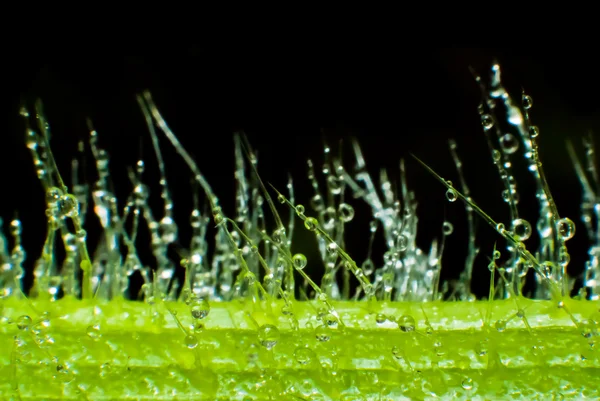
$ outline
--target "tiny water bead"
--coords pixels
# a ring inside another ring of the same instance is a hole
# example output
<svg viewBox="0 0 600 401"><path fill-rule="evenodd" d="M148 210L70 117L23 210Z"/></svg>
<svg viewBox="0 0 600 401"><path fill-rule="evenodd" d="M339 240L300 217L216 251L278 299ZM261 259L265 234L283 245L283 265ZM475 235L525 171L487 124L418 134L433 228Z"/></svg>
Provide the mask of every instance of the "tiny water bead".
<svg viewBox="0 0 600 401"><path fill-rule="evenodd" d="M576 229L575 224L571 219L567 218L561 218L557 223L557 231L559 236L565 241L572 239L575 234Z"/></svg>
<svg viewBox="0 0 600 401"><path fill-rule="evenodd" d="M499 320L497 320L494 326L498 332L502 332L506 330L507 321L501 319Z"/></svg>
<svg viewBox="0 0 600 401"><path fill-rule="evenodd" d="M446 199L450 202L454 202L457 200L458 196L457 192L454 189L450 188L449 188L446 193Z"/></svg>
<svg viewBox="0 0 600 401"><path fill-rule="evenodd" d="M305 209L305 207L301 204L299 204L295 206L295 209L298 216L304 215Z"/></svg>
<svg viewBox="0 0 600 401"><path fill-rule="evenodd" d="M307 264L307 259L305 255L301 253L297 253L292 257L292 261L295 268L299 270L301 270L305 268Z"/></svg>
<svg viewBox="0 0 600 401"><path fill-rule="evenodd" d="M399 327L401 331L406 332L410 332L415 331L415 329L416 325L415 320L412 316L408 315L402 315L397 321Z"/></svg>
<svg viewBox="0 0 600 401"><path fill-rule="evenodd" d="M297 362L302 365L306 365L308 364L312 361L314 353L310 348L304 347L297 347L294 352L294 356Z"/></svg>
<svg viewBox="0 0 600 401"><path fill-rule="evenodd" d="M91 325L87 327L86 332L87 336L93 340L97 340L101 338L100 326L98 325Z"/></svg>
<svg viewBox="0 0 600 401"><path fill-rule="evenodd" d="M452 234L454 229L454 228L453 224L447 221L445 221L442 228L443 234L447 236Z"/></svg>
<svg viewBox="0 0 600 401"><path fill-rule="evenodd" d="M518 150L519 146L519 142L516 137L512 134L508 133L503 135L500 139L500 145L502 150L507 154L513 154Z"/></svg>
<svg viewBox="0 0 600 401"><path fill-rule="evenodd" d="M530 223L523 219L519 218L514 220L512 224L514 233L517 237L519 241L524 241L530 238L532 231L532 227Z"/></svg>
<svg viewBox="0 0 600 401"><path fill-rule="evenodd" d="M316 231L316 230L318 226L318 220L312 217L307 217L304 222L305 227L310 231Z"/></svg>
<svg viewBox="0 0 600 401"><path fill-rule="evenodd" d="M266 324L261 326L258 331L258 335L259 343L268 350L270 350L276 345L280 338L280 333L279 329L275 326L271 324Z"/></svg>
<svg viewBox="0 0 600 401"><path fill-rule="evenodd" d="M526 110L530 109L533 105L533 100L531 96L524 94L522 96L522 105L525 110Z"/></svg>
<svg viewBox="0 0 600 401"><path fill-rule="evenodd" d="M191 314L194 319L202 319L209 315L210 310L210 306L208 301L205 297L200 299L195 299L190 305Z"/></svg>
<svg viewBox="0 0 600 401"><path fill-rule="evenodd" d="M482 115L481 116L481 123L484 130L490 130L494 125L494 121L493 117L489 114L484 114Z"/></svg>
<svg viewBox="0 0 600 401"><path fill-rule="evenodd" d="M378 313L375 318L377 324L380 325L386 322L387 318L386 314Z"/></svg>
<svg viewBox="0 0 600 401"><path fill-rule="evenodd" d="M189 334L185 336L184 342L185 346L190 349L193 349L197 347L199 342L198 343L198 339L195 335Z"/></svg>
<svg viewBox="0 0 600 401"><path fill-rule="evenodd" d="M319 325L315 330L315 338L320 342L326 342L330 340L330 329L325 325Z"/></svg>
<svg viewBox="0 0 600 401"><path fill-rule="evenodd" d="M341 203L338 207L338 212L341 220L346 223L352 221L355 215L355 213L354 208L350 205L346 203Z"/></svg>
<svg viewBox="0 0 600 401"><path fill-rule="evenodd" d="M281 204L285 204L286 202L286 197L281 194L279 194L277 198L278 200Z"/></svg>
<svg viewBox="0 0 600 401"><path fill-rule="evenodd" d="M16 322L18 329L22 330L26 330L29 329L29 328L32 323L32 318L27 315L22 315L17 318Z"/></svg>
<svg viewBox="0 0 600 401"><path fill-rule="evenodd" d="M473 388L473 379L469 377L468 377L464 379L463 380L461 384L463 389L468 390L472 390Z"/></svg>

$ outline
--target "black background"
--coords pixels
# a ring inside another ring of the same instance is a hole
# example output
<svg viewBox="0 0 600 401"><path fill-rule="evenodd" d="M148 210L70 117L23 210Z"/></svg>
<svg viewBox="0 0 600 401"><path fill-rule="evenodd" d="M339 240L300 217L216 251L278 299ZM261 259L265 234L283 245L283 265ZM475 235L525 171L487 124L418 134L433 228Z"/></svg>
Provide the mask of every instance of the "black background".
<svg viewBox="0 0 600 401"><path fill-rule="evenodd" d="M573 218L580 231L569 244L572 252L571 272L580 273L586 258L587 239L579 219L580 188L564 146L567 138L571 138L582 156L581 136L600 129L599 85L592 53L568 49L398 49L392 52L337 52L328 55L280 54L276 49L263 53L250 49L242 51L216 50L188 44L165 47L133 47L127 50L102 49L15 57L4 77L9 106L2 109L0 152L1 187L0 214L7 224L17 211L23 222L24 242L28 255L28 267L38 257L45 235L44 198L24 142L24 125L18 113L20 101L42 98L53 133L52 144L59 167L66 176L79 140L87 137L85 118L90 117L99 133L101 146L109 152L118 195L123 199L131 189L125 173L127 166L135 164L140 154L140 137L147 166L154 162L150 140L134 95L147 87L162 113L187 150L191 152L223 203L225 213L233 214L233 131L244 129L259 155L259 170L263 179L283 189L288 172L296 178L297 201L306 205L312 195L306 175L306 158L321 164L323 139L337 152L341 140L346 154L351 156L348 138L355 136L362 145L369 168L375 179L379 168L385 168L397 180L399 159L413 152L448 179L457 180L446 140L456 138L475 201L492 216L507 223L507 209L499 196L502 188L488 154L477 111L481 95L467 67L471 66L486 78L494 58L500 62L504 82L517 100L522 87L534 100L531 118L540 127L542 159L561 214ZM443 277L454 277L461 271L467 246L463 206L445 202L445 189L412 160L407 160L411 187L417 192L420 220L419 243L426 250L434 237L440 237L444 213L455 226L455 233L448 238ZM168 179L174 193L176 217L181 225L186 225L191 205L190 174L166 140L162 140ZM361 262L365 255L370 210L354 203L358 215L349 228L348 252ZM483 252L476 265L476 292L483 294L488 281L487 260L494 242L499 239L490 228L479 224L479 239ZM520 184L522 216L535 224L537 209L527 190L534 184L525 168L514 171ZM314 243L304 230L298 230L296 250L316 259ZM155 168L147 167L146 181L154 190L152 204L160 208ZM319 275L319 261L311 264L312 274ZM188 231L182 227L182 241L186 244ZM352 158L346 158L346 167L352 167Z"/></svg>

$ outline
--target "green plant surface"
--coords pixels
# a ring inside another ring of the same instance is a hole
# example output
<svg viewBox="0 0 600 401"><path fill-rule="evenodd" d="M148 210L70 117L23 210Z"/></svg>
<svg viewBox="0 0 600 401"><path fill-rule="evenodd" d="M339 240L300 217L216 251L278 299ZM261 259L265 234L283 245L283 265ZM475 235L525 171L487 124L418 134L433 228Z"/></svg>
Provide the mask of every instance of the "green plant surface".
<svg viewBox="0 0 600 401"><path fill-rule="evenodd" d="M600 312L596 303L570 300L561 308L549 301L520 300L523 314L516 309L514 300L416 303L412 302L333 302L341 322L318 320L319 305L312 302L291 302L292 312L282 303L222 302L211 305L207 316L197 320L185 303L158 303L153 305L123 300L95 303L65 298L55 302L8 299L2 303L4 318L0 326L0 393L6 399L38 400L65 399L123 400L134 399L175 399L188 400L239 399L250 400L319 399L374 400L448 398L495 399L515 396L542 399L550 397L600 397L600 388L592 386L600 373L600 360L591 331L597 329ZM566 307L578 320L588 322L588 326L575 327L565 311Z"/></svg>

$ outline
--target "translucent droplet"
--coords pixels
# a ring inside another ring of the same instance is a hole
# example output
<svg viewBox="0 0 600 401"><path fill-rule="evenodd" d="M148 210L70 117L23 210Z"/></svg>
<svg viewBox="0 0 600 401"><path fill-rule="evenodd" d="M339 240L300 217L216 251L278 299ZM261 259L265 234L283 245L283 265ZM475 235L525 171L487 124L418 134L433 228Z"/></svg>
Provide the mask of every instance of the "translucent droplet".
<svg viewBox="0 0 600 401"><path fill-rule="evenodd" d="M286 197L281 194L279 194L277 198L280 203L283 204L286 202Z"/></svg>
<svg viewBox="0 0 600 401"><path fill-rule="evenodd" d="M393 346L391 350L392 354L395 358L399 359L402 357L402 353L400 348L397 346Z"/></svg>
<svg viewBox="0 0 600 401"><path fill-rule="evenodd" d="M525 311L522 309L518 309L516 313L516 316L519 318L523 318L525 315Z"/></svg>
<svg viewBox="0 0 600 401"><path fill-rule="evenodd" d="M184 342L187 348L188 347L189 349L193 349L197 347L198 345L198 340L196 336L190 334L185 337Z"/></svg>
<svg viewBox="0 0 600 401"><path fill-rule="evenodd" d="M208 301L205 297L201 299L194 300L191 304L191 314L194 319L202 319L209 315L210 310L210 306Z"/></svg>
<svg viewBox="0 0 600 401"><path fill-rule="evenodd" d="M514 220L512 224L514 233L520 241L523 241L529 239L532 233L532 228L531 224L527 221L519 218Z"/></svg>
<svg viewBox="0 0 600 401"><path fill-rule="evenodd" d="M376 323L380 325L384 323L387 319L386 315L381 313L378 313L376 316Z"/></svg>
<svg viewBox="0 0 600 401"><path fill-rule="evenodd" d="M404 332L411 332L415 330L415 320L412 316L408 315L404 315L399 318L397 322L400 329Z"/></svg>
<svg viewBox="0 0 600 401"><path fill-rule="evenodd" d="M518 140L514 135L510 133L507 133L501 137L500 140L500 145L503 151L507 154L513 154L518 150L519 146L519 142Z"/></svg>
<svg viewBox="0 0 600 401"><path fill-rule="evenodd" d="M488 352L488 350L487 341L482 340L476 344L475 350L476 354L480 356L481 357L485 356Z"/></svg>
<svg viewBox="0 0 600 401"><path fill-rule="evenodd" d="M318 222L315 218L311 217L307 217L304 222L305 227L310 231L314 231L316 230L318 226Z"/></svg>
<svg viewBox="0 0 600 401"><path fill-rule="evenodd" d="M501 319L497 321L496 320L495 327L498 332L502 332L505 331L506 327L506 321Z"/></svg>
<svg viewBox="0 0 600 401"><path fill-rule="evenodd" d="M574 222L568 218L561 218L557 223L557 231L559 236L565 241L572 239L575 234L576 228Z"/></svg>
<svg viewBox="0 0 600 401"><path fill-rule="evenodd" d="M327 251L331 254L336 254L338 250L338 246L336 243L332 242L327 245Z"/></svg>
<svg viewBox="0 0 600 401"><path fill-rule="evenodd" d="M327 178L328 186L329 184L329 189L331 193L336 195L341 193L343 185L343 182L333 175L331 175Z"/></svg>
<svg viewBox="0 0 600 401"><path fill-rule="evenodd" d="M495 260L496 260L500 259L501 255L501 252L499 250L495 250L493 254L494 261Z"/></svg>
<svg viewBox="0 0 600 401"><path fill-rule="evenodd" d="M305 211L305 207L301 204L299 204L295 206L296 213L299 215L303 215Z"/></svg>
<svg viewBox="0 0 600 401"><path fill-rule="evenodd" d="M310 363L313 357L313 351L308 348L304 347L299 347L294 351L294 355L297 362L302 365L306 365Z"/></svg>
<svg viewBox="0 0 600 401"><path fill-rule="evenodd" d="M265 324L259 328L258 333L258 337L260 344L266 348L267 350L271 350L277 343L280 337L280 333L278 328L271 324Z"/></svg>
<svg viewBox="0 0 600 401"><path fill-rule="evenodd" d="M315 329L315 336L318 341L322 342L326 342L330 340L330 331L327 326L323 325L319 326Z"/></svg>
<svg viewBox="0 0 600 401"><path fill-rule="evenodd" d="M454 228L452 223L447 221L446 220L443 224L443 234L447 236L452 234Z"/></svg>
<svg viewBox="0 0 600 401"><path fill-rule="evenodd" d="M407 250L409 242L407 237L403 234L402 234L398 236L397 239L396 247L399 252L403 252Z"/></svg>
<svg viewBox="0 0 600 401"><path fill-rule="evenodd" d="M301 253L296 253L292 258L293 264L296 269L301 270L305 268L307 264L307 259L305 255Z"/></svg>
<svg viewBox="0 0 600 401"><path fill-rule="evenodd" d="M499 150L495 149L492 152L492 159L495 164L499 163L501 159L501 153Z"/></svg>
<svg viewBox="0 0 600 401"><path fill-rule="evenodd" d="M338 208L339 215L341 220L344 222L349 222L354 219L355 213L354 208L350 205L346 203L341 203Z"/></svg>
<svg viewBox="0 0 600 401"><path fill-rule="evenodd" d="M455 202L458 196L456 191L453 189L448 189L446 193L446 197L449 202Z"/></svg>
<svg viewBox="0 0 600 401"><path fill-rule="evenodd" d="M473 379L469 377L468 377L464 379L463 378L462 385L463 389L467 390L471 390L473 387Z"/></svg>
<svg viewBox="0 0 600 401"><path fill-rule="evenodd" d="M285 229L283 227L277 228L279 229L274 230L272 235L271 238L275 244L282 244L286 237Z"/></svg>
<svg viewBox="0 0 600 401"><path fill-rule="evenodd" d="M539 135L539 128L536 126L531 126L529 130L530 137L533 139L538 137Z"/></svg>
<svg viewBox="0 0 600 401"><path fill-rule="evenodd" d="M481 115L481 123L484 129L487 130L491 129L494 125L494 121L492 116L488 114L485 114Z"/></svg>
<svg viewBox="0 0 600 401"><path fill-rule="evenodd" d="M29 328L32 323L32 318L27 315L22 315L17 318L16 322L18 329L22 330L26 330L29 329Z"/></svg>
<svg viewBox="0 0 600 401"><path fill-rule="evenodd" d="M498 223L496 226L496 230L501 233L504 233L505 229L505 227L503 223Z"/></svg>
<svg viewBox="0 0 600 401"><path fill-rule="evenodd" d="M87 336L93 340L97 340L101 338L100 327L99 325L91 325L87 327L86 332Z"/></svg>
<svg viewBox="0 0 600 401"><path fill-rule="evenodd" d="M523 108L527 110L531 108L533 104L533 100L532 99L529 95L523 94L522 97L522 102Z"/></svg>

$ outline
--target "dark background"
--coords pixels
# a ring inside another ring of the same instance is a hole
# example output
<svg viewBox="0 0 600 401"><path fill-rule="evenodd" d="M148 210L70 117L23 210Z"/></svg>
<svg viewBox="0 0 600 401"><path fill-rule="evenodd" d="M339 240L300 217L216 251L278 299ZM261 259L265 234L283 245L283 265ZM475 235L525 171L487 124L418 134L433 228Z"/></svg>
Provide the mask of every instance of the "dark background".
<svg viewBox="0 0 600 401"><path fill-rule="evenodd" d="M23 222L24 242L29 256L27 266L38 257L45 235L44 198L24 142L24 126L18 111L21 100L42 99L52 128L52 145L60 169L67 176L78 141L88 136L84 118L90 117L99 133L100 143L110 154L118 194L123 199L131 189L125 173L127 166L135 164L140 154L140 136L147 166L154 163L151 143L134 95L147 87L162 113L187 150L192 153L222 202L226 213L233 215L233 131L243 129L259 154L259 169L263 179L283 189L289 171L296 179L297 201L306 205L312 195L306 176L306 158L311 158L321 166L323 139L336 151L344 139L343 151L351 157L348 138L355 136L361 143L369 168L376 180L378 169L385 167L396 180L399 160L411 151L455 183L458 179L448 151L447 139L456 138L474 199L492 216L507 223L507 209L499 197L502 188L487 151L477 111L481 95L467 67L472 66L486 78L494 57L501 63L504 83L518 101L522 87L533 97L532 121L540 127L542 159L561 214L572 218L578 224L579 234L569 243L572 255L571 271L579 274L586 259L587 239L579 218L580 188L564 146L566 139L571 138L582 156L581 137L589 131L600 131L600 87L592 54L571 49L400 49L393 52L338 52L328 55L284 55L274 50L261 55L252 49L239 52L210 50L201 46L176 45L159 49L150 47L124 51L92 49L87 52L15 56L3 78L9 105L2 110L0 152L1 185L0 214L7 224L17 211ZM466 231L462 204L445 202L445 189L412 160L407 160L410 184L416 191L421 222L419 242L426 250L434 237L440 237L444 213L455 226L455 233L448 238L443 275L452 278L461 271L466 250ZM174 191L176 216L181 225L187 224L191 204L189 172L166 141L162 141L169 182ZM349 228L348 252L360 262L364 258L368 234L369 210L354 203L358 215ZM476 266L477 293L488 283L487 258L497 237L490 228L479 224L481 255ZM532 182L526 169L515 171L522 190L521 214L535 226L536 203L525 199ZM295 249L315 258L313 242L303 230L296 233L301 244ZM159 207L155 170L148 166L146 181L153 189L153 204ZM182 227L182 241L187 243L186 229ZM352 168L352 159L348 156L345 167ZM310 267L318 274L318 262Z"/></svg>

